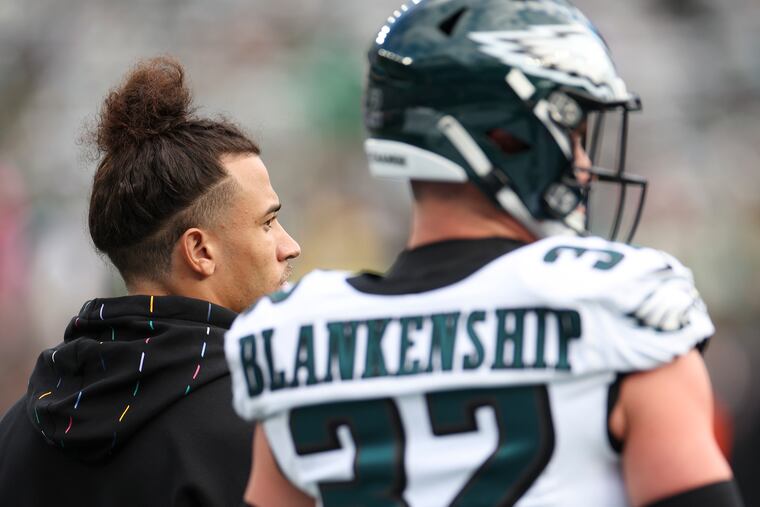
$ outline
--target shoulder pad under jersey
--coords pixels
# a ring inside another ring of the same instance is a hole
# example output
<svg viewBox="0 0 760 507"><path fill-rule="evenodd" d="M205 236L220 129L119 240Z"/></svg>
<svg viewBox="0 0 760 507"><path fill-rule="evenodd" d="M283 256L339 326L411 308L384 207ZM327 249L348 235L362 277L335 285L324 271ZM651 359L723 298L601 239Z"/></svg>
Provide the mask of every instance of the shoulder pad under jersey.
<svg viewBox="0 0 760 507"><path fill-rule="evenodd" d="M598 369L604 366L619 371L649 369L670 361L712 336L714 329L704 304L695 286L692 272L672 256L662 251L611 242L598 238L553 237L528 246L515 256L524 284L554 305L578 307L584 324L584 347L578 347L578 354L585 356L575 363L586 369Z"/></svg>

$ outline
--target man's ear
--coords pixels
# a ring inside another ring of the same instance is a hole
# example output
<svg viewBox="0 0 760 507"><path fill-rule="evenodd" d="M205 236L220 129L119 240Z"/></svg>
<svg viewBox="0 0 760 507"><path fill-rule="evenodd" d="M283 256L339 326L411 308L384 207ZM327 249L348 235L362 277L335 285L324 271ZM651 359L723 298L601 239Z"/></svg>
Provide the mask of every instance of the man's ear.
<svg viewBox="0 0 760 507"><path fill-rule="evenodd" d="M208 232L197 228L190 228L183 233L178 242L179 257L186 264L189 269L203 278L210 276L215 272L217 259L216 245Z"/></svg>

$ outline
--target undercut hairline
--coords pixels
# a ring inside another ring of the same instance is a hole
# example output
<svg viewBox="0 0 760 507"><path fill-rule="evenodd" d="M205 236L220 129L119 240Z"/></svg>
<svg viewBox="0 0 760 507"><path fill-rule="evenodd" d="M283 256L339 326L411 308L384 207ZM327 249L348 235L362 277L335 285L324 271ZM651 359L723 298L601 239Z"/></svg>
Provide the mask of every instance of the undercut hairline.
<svg viewBox="0 0 760 507"><path fill-rule="evenodd" d="M241 190L241 186L234 176L225 169L225 176L221 178L205 192L193 202L164 221L160 228L137 244L124 247L129 248L165 250L156 252L163 260L162 265L142 272L122 273L125 283L129 284L141 278L148 278L160 281L170 272L172 253L178 241L187 230L194 227L207 228L216 226L223 217L234 196Z"/></svg>

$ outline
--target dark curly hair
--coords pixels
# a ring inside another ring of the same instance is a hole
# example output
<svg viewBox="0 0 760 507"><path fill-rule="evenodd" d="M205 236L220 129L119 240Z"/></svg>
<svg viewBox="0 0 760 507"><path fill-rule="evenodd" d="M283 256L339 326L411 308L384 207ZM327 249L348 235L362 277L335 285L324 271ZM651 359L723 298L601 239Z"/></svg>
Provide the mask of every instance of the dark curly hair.
<svg viewBox="0 0 760 507"><path fill-rule="evenodd" d="M213 226L237 189L237 185L224 168L220 160L227 155L258 155L261 149L239 128L226 119L212 120L196 116L182 66L172 58L161 57L138 63L121 84L107 96L100 112L98 123L88 135L100 159L94 178L89 209L89 230L96 248L108 256L127 283L137 278L160 280L169 272L174 244L189 227Z"/></svg>

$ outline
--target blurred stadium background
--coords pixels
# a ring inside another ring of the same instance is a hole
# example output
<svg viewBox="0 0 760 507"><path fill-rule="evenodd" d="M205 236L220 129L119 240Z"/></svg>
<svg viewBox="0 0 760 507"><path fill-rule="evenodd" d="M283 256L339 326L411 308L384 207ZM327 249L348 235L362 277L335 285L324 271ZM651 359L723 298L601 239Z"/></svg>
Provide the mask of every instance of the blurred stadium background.
<svg viewBox="0 0 760 507"><path fill-rule="evenodd" d="M94 167L79 139L85 121L93 118L105 94L137 59L163 54L175 55L184 63L202 113L230 116L259 139L275 187L284 204L281 220L303 248L294 278L315 267L382 270L403 246L407 229L408 194L404 184L371 181L362 152L361 99L365 53L377 29L401 1L264 0L136 0L128 3L115 0L0 0L0 415L21 393L39 350L60 342L65 325L87 298L124 294L119 277L94 253L86 228L88 189ZM639 0L632 2L577 0L577 4L596 22L609 42L624 78L644 99L644 113L633 117L628 170L650 177L651 191L637 242L670 251L690 266L719 329L706 357L723 408L733 417L734 461L748 505L760 505L753 476L760 461L760 170L760 3L755 0Z"/></svg>

